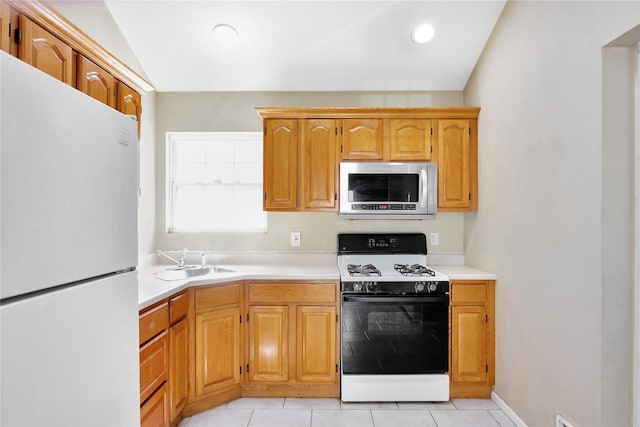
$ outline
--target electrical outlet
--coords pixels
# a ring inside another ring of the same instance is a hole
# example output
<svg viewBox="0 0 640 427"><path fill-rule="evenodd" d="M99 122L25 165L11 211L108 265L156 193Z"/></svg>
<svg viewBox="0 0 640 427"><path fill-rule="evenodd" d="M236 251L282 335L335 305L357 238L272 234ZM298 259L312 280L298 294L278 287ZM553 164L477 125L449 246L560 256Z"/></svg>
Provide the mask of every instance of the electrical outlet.
<svg viewBox="0 0 640 427"><path fill-rule="evenodd" d="M433 246L437 246L439 243L439 233L430 233L430 244Z"/></svg>
<svg viewBox="0 0 640 427"><path fill-rule="evenodd" d="M293 231L295 232L291 232L291 246L294 247L299 247L301 243L301 233L297 231Z"/></svg>

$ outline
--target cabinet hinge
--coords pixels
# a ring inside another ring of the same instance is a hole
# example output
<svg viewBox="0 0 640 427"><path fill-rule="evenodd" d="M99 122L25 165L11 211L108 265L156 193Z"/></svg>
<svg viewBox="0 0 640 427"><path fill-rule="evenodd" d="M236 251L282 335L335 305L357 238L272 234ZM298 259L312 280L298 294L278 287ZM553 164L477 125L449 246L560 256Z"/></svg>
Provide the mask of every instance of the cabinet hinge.
<svg viewBox="0 0 640 427"><path fill-rule="evenodd" d="M337 313L336 315L336 323L340 322L339 321L339 317Z"/></svg>
<svg viewBox="0 0 640 427"><path fill-rule="evenodd" d="M343 147L341 144L340 149L340 153L343 153Z"/></svg>
<svg viewBox="0 0 640 427"><path fill-rule="evenodd" d="M249 320L249 315L247 312L246 317L246 321L248 324Z"/></svg>
<svg viewBox="0 0 640 427"><path fill-rule="evenodd" d="M264 201L268 200L267 199L267 194L265 191L264 196Z"/></svg>
<svg viewBox="0 0 640 427"><path fill-rule="evenodd" d="M341 125L340 130L340 134L343 135L343 128Z"/></svg>
<svg viewBox="0 0 640 427"><path fill-rule="evenodd" d="M334 365L336 366L336 373L339 371L338 364Z"/></svg>
<svg viewBox="0 0 640 427"><path fill-rule="evenodd" d="M9 23L8 28L8 38L11 38L12 34L12 23Z"/></svg>
<svg viewBox="0 0 640 427"><path fill-rule="evenodd" d="M264 135L267 135L267 128L265 125L264 130Z"/></svg>
<svg viewBox="0 0 640 427"><path fill-rule="evenodd" d="M242 373L242 367L241 366L239 367L240 373L241 375Z"/></svg>
<svg viewBox="0 0 640 427"><path fill-rule="evenodd" d="M338 131L337 127L333 130L335 130L335 135L337 136L338 135Z"/></svg>
<svg viewBox="0 0 640 427"><path fill-rule="evenodd" d="M20 44L22 41L22 32L20 28L16 28L14 32L14 39L16 44Z"/></svg>
<svg viewBox="0 0 640 427"><path fill-rule="evenodd" d="M487 372L489 372L488 365L489 364L485 365L485 372L489 373Z"/></svg>
<svg viewBox="0 0 640 427"><path fill-rule="evenodd" d="M469 135L471 135L471 128L468 129Z"/></svg>
<svg viewBox="0 0 640 427"><path fill-rule="evenodd" d="M430 153L433 153L433 146L430 146Z"/></svg>
<svg viewBox="0 0 640 427"><path fill-rule="evenodd" d="M468 198L469 201L471 201L472 197L471 193L469 193Z"/></svg>
<svg viewBox="0 0 640 427"><path fill-rule="evenodd" d="M433 135L433 128L430 128L430 135Z"/></svg>
<svg viewBox="0 0 640 427"><path fill-rule="evenodd" d="M241 325L242 322L242 315L239 315L239 319Z"/></svg>
<svg viewBox="0 0 640 427"><path fill-rule="evenodd" d="M487 323L489 322L488 314L486 314L485 317L486 324Z"/></svg>
<svg viewBox="0 0 640 427"><path fill-rule="evenodd" d="M334 193L334 200L337 201L337 193Z"/></svg>
<svg viewBox="0 0 640 427"><path fill-rule="evenodd" d="M246 373L249 373L249 364L247 364L246 367Z"/></svg>

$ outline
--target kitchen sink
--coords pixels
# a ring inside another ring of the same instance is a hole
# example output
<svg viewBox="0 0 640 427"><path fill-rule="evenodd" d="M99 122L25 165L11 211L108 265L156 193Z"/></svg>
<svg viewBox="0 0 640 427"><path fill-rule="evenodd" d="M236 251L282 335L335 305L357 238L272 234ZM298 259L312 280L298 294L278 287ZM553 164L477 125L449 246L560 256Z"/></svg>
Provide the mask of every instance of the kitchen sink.
<svg viewBox="0 0 640 427"><path fill-rule="evenodd" d="M199 276L207 276L234 272L234 270L221 267L213 266L191 265L187 265L182 267L170 267L161 272L154 273L158 279L169 281L186 279Z"/></svg>

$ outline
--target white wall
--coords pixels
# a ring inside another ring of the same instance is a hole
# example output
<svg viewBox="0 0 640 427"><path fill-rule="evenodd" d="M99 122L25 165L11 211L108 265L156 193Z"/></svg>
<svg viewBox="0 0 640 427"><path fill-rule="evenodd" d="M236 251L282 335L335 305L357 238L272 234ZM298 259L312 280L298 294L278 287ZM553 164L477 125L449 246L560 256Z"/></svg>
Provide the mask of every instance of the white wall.
<svg viewBox="0 0 640 427"><path fill-rule="evenodd" d="M610 288L603 288L603 202L612 197L625 200L627 188L607 187L614 194L603 192L603 173L610 165L603 166L603 151L608 149L603 138L603 46L640 22L640 2L559 2L509 1L464 92L466 105L481 105L479 128L479 212L465 216L465 254L467 263L496 273L499 278L496 290L496 392L528 425L554 425L554 414L560 413L576 425L630 425L630 299L631 284L626 282ZM611 362L616 361L617 376L609 378ZM614 388L619 400L606 395ZM620 241L610 241L618 251ZM612 133L615 139L626 133Z"/></svg>
<svg viewBox="0 0 640 427"><path fill-rule="evenodd" d="M345 92L273 93L246 92L248 93L157 93L156 160L156 205L157 221L155 239L157 250L179 250L183 248L212 251L305 252L335 253L337 249L337 234L341 232L380 231L439 233L439 246L429 247L429 253L452 254L463 254L463 227L464 217L462 213L439 213L436 220L414 221L356 221L339 219L337 213L268 213L268 233L262 234L166 233L165 217L165 133L169 131L261 131L262 123L254 107L341 106L462 106L462 92ZM290 231L301 231L301 246L295 249L290 246Z"/></svg>

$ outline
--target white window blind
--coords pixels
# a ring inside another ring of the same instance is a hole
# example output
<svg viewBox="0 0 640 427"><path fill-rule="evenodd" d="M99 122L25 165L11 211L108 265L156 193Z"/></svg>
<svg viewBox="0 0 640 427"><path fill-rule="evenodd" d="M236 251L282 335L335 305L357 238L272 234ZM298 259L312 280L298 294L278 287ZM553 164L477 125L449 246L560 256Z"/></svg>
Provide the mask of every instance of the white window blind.
<svg viewBox="0 0 640 427"><path fill-rule="evenodd" d="M168 132L167 137L167 227L169 232L266 232L266 214L262 209L262 132Z"/></svg>

